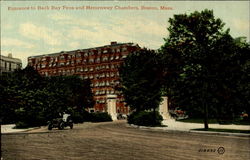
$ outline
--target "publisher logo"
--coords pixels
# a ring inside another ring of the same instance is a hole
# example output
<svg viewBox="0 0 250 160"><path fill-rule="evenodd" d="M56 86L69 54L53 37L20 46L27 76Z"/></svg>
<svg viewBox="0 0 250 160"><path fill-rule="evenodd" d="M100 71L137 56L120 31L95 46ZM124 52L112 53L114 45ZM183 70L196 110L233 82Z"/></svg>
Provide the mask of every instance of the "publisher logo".
<svg viewBox="0 0 250 160"><path fill-rule="evenodd" d="M220 154L224 154L225 152L225 148L223 147L219 147L217 150L218 153Z"/></svg>

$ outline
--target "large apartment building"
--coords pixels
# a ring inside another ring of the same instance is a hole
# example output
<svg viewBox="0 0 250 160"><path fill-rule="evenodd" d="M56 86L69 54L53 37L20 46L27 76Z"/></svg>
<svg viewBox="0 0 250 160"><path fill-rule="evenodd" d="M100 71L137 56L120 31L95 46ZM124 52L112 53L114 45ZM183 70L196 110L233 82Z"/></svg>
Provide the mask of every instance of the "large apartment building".
<svg viewBox="0 0 250 160"><path fill-rule="evenodd" d="M115 90L115 86L119 84L119 73L118 68L123 62L127 55L141 48L138 45L133 43L123 43L111 42L111 44L99 47L69 51L63 51L58 53L35 56L28 57L28 64L34 67L41 75L45 76L68 75L78 75L84 79L90 79L92 83L92 90L94 97L96 103L94 107L89 109L90 112L96 111L105 112L107 111L107 105L106 101L107 95L113 94L117 95L116 108L116 112L125 114L129 113L129 108L124 106L124 100L122 95L120 91Z"/></svg>
<svg viewBox="0 0 250 160"><path fill-rule="evenodd" d="M21 69L22 65L22 64L21 60L17 58L13 58L11 53L9 53L8 56L6 56L0 55L0 73L8 72L12 72L17 69Z"/></svg>

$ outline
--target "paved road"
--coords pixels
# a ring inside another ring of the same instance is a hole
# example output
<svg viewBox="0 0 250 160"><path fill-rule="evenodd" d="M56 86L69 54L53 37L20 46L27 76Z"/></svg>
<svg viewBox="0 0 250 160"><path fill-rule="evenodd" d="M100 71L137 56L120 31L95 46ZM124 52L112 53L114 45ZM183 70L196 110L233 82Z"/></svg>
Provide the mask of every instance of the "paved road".
<svg viewBox="0 0 250 160"><path fill-rule="evenodd" d="M198 159L210 160L215 159L237 160L250 159L250 137L221 136L182 132L174 132L144 130L126 126L125 122L119 121L120 122L96 123L87 123L75 125L74 129L57 130L55 129L49 132L44 128L31 131L27 133L7 134L2 136L2 151L4 160L36 160L40 159L47 160L109 160L158 160L185 159L189 160ZM225 147L225 154L219 154L216 150L220 147Z"/></svg>

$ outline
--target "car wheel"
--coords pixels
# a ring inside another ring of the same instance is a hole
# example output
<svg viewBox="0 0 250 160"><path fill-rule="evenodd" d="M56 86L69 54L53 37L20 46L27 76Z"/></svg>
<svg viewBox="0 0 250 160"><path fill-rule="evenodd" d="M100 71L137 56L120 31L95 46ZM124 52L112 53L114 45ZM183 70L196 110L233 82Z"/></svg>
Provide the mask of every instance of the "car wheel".
<svg viewBox="0 0 250 160"><path fill-rule="evenodd" d="M62 130L63 128L64 130L64 124L65 123L61 122L58 127L58 129Z"/></svg>
<svg viewBox="0 0 250 160"><path fill-rule="evenodd" d="M48 126L48 130L52 130L53 127L50 123Z"/></svg>

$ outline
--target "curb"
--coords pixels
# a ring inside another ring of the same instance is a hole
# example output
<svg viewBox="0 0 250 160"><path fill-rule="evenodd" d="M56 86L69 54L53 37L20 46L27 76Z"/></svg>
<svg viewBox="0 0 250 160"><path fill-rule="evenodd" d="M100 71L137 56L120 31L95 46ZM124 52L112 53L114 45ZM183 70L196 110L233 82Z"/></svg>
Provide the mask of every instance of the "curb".
<svg viewBox="0 0 250 160"><path fill-rule="evenodd" d="M214 135L229 136L246 137L250 137L250 134L244 133L237 133L225 132L221 132L205 131L188 130L178 130L170 129L166 127L152 127L140 126L132 124L126 124L126 127L131 127L140 129L144 130L159 131L168 132L175 133L173 132L192 133L205 134L210 135Z"/></svg>

